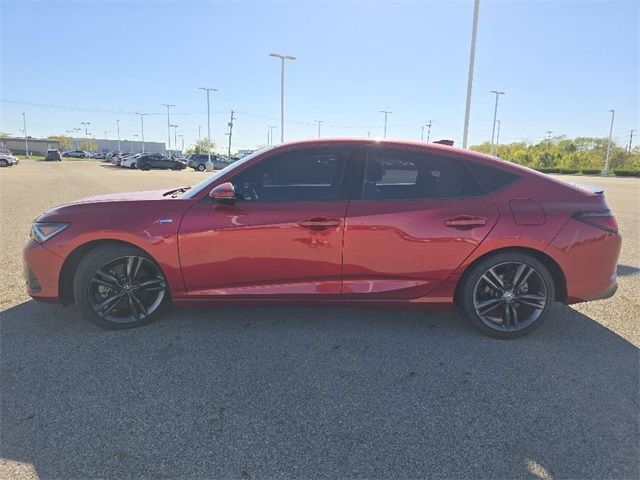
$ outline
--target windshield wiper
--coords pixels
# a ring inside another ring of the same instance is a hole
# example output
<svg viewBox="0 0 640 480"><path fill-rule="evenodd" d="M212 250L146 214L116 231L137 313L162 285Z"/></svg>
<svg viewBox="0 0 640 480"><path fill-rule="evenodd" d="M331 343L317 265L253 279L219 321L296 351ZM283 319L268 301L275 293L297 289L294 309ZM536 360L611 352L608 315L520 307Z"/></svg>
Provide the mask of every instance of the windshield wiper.
<svg viewBox="0 0 640 480"><path fill-rule="evenodd" d="M191 187L189 186L187 187L182 187L168 191L164 193L163 192L163 197L170 195L175 198L175 195L179 193L182 193L190 189Z"/></svg>

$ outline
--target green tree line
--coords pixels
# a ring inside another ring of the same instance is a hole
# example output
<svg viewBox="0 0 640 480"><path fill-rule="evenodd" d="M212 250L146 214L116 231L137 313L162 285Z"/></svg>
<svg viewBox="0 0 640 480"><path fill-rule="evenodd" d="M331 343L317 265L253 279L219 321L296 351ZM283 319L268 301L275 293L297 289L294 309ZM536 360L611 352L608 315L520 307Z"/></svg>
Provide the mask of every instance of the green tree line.
<svg viewBox="0 0 640 480"><path fill-rule="evenodd" d="M601 170L604 166L608 142L608 138L590 137L578 137L571 139L562 136L558 136L536 143L516 142L499 145L495 151L496 155L505 160L536 169L547 169L551 168L585 170ZM628 146L621 146L612 141L609 163L609 170L640 170L640 149L637 145L629 153ZM486 142L482 144L471 146L472 150L487 154L490 152L490 143Z"/></svg>

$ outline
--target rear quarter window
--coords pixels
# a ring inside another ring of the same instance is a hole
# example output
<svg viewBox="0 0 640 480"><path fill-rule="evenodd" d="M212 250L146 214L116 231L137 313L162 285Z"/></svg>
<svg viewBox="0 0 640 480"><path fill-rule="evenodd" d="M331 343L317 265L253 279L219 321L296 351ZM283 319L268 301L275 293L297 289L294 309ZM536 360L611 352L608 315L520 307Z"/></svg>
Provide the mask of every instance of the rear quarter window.
<svg viewBox="0 0 640 480"><path fill-rule="evenodd" d="M516 181L521 176L503 169L482 164L467 160L466 165L478 182L485 193L490 193L500 189Z"/></svg>

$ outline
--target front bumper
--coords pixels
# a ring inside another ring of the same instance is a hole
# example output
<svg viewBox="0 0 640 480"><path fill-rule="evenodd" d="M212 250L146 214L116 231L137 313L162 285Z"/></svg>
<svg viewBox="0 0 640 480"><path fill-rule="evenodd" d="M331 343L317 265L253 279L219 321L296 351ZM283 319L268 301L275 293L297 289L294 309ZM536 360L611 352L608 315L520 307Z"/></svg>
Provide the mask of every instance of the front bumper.
<svg viewBox="0 0 640 480"><path fill-rule="evenodd" d="M27 286L27 293L36 300L46 302L59 302L59 282L60 274L64 260L60 257L49 250L32 239L30 239L24 249L23 256L24 275Z"/></svg>

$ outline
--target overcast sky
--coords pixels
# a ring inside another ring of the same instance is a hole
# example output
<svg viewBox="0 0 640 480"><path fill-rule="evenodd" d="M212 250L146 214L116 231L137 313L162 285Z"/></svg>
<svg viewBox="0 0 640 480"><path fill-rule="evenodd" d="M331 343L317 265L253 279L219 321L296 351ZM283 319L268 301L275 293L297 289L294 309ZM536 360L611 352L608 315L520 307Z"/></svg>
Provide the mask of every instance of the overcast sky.
<svg viewBox="0 0 640 480"><path fill-rule="evenodd" d="M379 110L390 110L388 137L420 138L420 124L433 120L431 139L452 138L459 144L462 135L473 2L386 1L208 2L99 1L71 2L1 1L1 101L0 131L17 135L22 127L22 112L26 112L29 134L36 137L62 133L90 121L93 136L116 138L116 119L120 119L122 140L140 132L140 121L132 112L145 111L145 139L166 142L166 112L161 103L176 104L171 122L178 124L188 146L206 126L206 95L196 87L208 86L220 89L212 97L212 135L217 144L225 144L229 111L236 110L233 149L250 148L266 143L267 125L279 125L280 63L267 54L277 52L298 57L286 65L285 136L289 140L316 136L315 120L323 120L322 136L382 136L383 116ZM501 141L540 140L548 129L559 135L607 136L611 109L616 108L615 137L625 143L630 129L639 127L640 2L636 1L481 1L470 132L471 144L488 140L491 134L494 88L507 92L500 100Z"/></svg>

